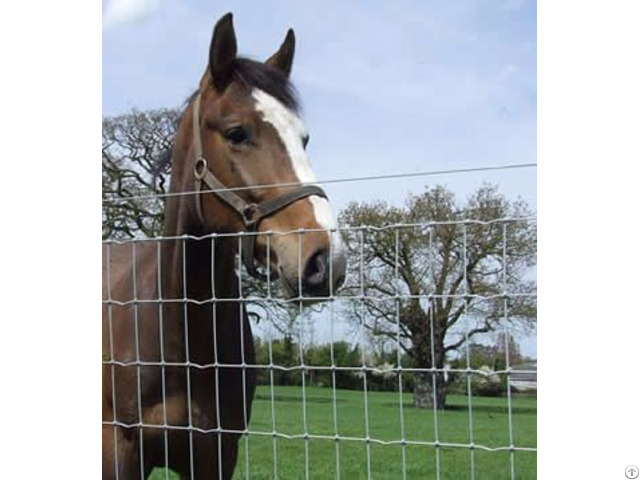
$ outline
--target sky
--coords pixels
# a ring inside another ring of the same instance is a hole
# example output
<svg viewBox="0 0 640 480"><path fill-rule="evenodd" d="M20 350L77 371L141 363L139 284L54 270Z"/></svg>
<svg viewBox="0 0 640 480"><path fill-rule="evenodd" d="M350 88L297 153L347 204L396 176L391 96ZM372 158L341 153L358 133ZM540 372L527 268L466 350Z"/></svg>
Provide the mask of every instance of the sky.
<svg viewBox="0 0 640 480"><path fill-rule="evenodd" d="M207 65L210 40L216 20L231 10L241 55L264 60L277 50L289 26L295 30L297 43L292 78L302 99L304 120L311 137L308 150L317 177L322 180L374 175L423 172L536 162L536 2L532 0L418 0L414 1L332 0L308 2L295 1L103 0L103 115L123 114L135 109L179 107L196 86ZM384 200L401 206L408 193L420 193L426 185L443 184L463 198L485 182L497 183L509 198L523 197L536 212L536 168L459 174L385 181L327 184L325 188L336 211L352 201ZM536 344L534 336L521 340L524 353L535 356Z"/></svg>

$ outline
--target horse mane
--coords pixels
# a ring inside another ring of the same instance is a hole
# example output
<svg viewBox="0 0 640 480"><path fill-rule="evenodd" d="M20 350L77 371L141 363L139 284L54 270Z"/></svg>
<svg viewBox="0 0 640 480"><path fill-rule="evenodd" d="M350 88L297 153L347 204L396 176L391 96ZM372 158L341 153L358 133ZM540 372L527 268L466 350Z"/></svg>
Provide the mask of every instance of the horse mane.
<svg viewBox="0 0 640 480"><path fill-rule="evenodd" d="M286 75L276 67L244 57L237 57L233 63L232 80L243 88L249 90L256 88L261 90L275 98L292 111L299 113L301 108L297 91ZM171 162L171 148L161 152L156 159L153 171L154 179L161 174L166 172ZM195 90L185 101L183 110L178 121L179 126L187 108L195 99L200 90Z"/></svg>
<svg viewBox="0 0 640 480"><path fill-rule="evenodd" d="M297 91L286 75L280 69L262 62L258 62L244 57L240 57L235 60L233 68L232 79L241 86L248 89L257 88L272 96L278 100L285 106L294 112L299 113L300 107Z"/></svg>

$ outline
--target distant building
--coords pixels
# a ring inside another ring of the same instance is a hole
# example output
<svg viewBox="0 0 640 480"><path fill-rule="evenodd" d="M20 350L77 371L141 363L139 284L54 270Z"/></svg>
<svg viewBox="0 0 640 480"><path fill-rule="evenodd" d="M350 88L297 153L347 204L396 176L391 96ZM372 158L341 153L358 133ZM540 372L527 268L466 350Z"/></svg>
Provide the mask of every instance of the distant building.
<svg viewBox="0 0 640 480"><path fill-rule="evenodd" d="M516 365L511 368L512 373L509 376L509 383L512 388L519 391L528 390L537 390L537 363L528 363L526 364Z"/></svg>

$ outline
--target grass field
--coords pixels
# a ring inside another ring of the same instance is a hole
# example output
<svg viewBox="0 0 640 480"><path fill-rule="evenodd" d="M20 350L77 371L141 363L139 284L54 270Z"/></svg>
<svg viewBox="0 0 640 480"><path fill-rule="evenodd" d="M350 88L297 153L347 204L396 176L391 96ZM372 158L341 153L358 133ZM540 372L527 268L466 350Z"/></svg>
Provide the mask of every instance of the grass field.
<svg viewBox="0 0 640 480"><path fill-rule="evenodd" d="M374 479L403 479L403 448L400 444L388 445L370 444L368 456L366 443L361 441L304 439L276 439L277 462L274 467L274 441L272 437L249 435L248 440L248 459L245 439L241 439L241 453L234 479L250 478L254 480L276 478L285 479L304 479L307 464L311 479L337 479L337 467L342 479L366 479L369 471ZM441 479L470 479L472 467L477 479L497 480L511 478L511 453L507 451L490 452L479 449L441 447L439 456L434 445L406 445L404 449L406 479L435 479L438 465ZM421 410L411 407L411 395L405 393L403 399L405 439L432 442L436 440L435 423L437 419L439 442L470 444L470 422L467 396L447 396L447 409L438 412L436 420L433 410ZM506 398L490 398L472 397L473 444L494 448L510 446L509 422ZM386 441L401 440L399 394L391 392L368 392L367 399L369 438ZM302 391L300 387L274 387L276 429L278 433L292 435L304 433ZM364 393L359 391L337 390L337 430L341 437L366 437ZM334 406L331 388L306 387L306 420L308 434L334 435ZM536 398L513 398L512 402L513 442L516 447L536 447ZM268 386L258 388L250 427L251 431L272 432L274 428L271 403L271 390ZM513 456L516 479L536 479L536 452L516 452ZM150 477L154 480L166 479L166 472L160 468ZM174 480L178 477L170 474L169 479Z"/></svg>

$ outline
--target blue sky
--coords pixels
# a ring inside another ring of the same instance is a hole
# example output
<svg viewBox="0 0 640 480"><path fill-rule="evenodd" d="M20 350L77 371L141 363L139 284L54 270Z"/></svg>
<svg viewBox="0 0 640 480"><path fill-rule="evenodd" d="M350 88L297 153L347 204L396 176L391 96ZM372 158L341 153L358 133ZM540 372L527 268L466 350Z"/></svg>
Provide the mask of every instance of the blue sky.
<svg viewBox="0 0 640 480"><path fill-rule="evenodd" d="M232 10L240 54L264 60L279 46L288 27L293 27L298 39L292 77L303 101L303 113L311 138L308 150L318 179L324 179L536 162L536 3L532 0L346 1L326 0L313 2L285 1L103 0L103 115L121 114L136 108L177 107L192 92L206 66L212 30L217 18ZM426 184L443 183L463 197L485 181L496 182L509 197L522 196L536 211L536 168L502 172L489 172L352 184L330 184L325 187L337 209L354 200L382 199L401 205L408 192L419 193ZM526 350L536 349L529 341Z"/></svg>

